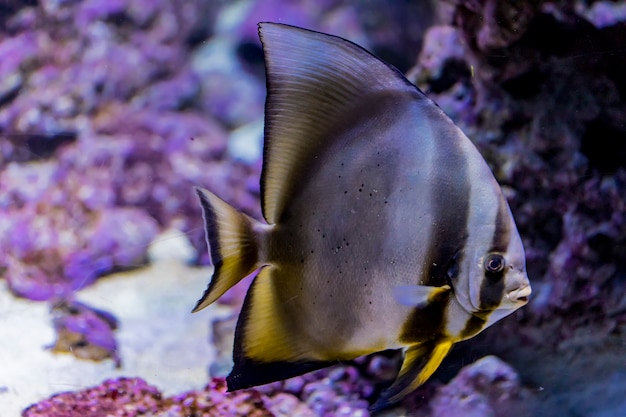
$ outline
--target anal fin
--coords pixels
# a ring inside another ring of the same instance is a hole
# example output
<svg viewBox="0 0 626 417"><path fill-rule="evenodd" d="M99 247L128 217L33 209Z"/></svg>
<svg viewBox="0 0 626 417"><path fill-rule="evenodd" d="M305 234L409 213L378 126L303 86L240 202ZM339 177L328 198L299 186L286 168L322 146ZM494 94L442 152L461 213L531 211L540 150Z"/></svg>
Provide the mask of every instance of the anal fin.
<svg viewBox="0 0 626 417"><path fill-rule="evenodd" d="M317 359L315 353L302 348L297 332L289 317L281 307L280 299L277 295L277 286L273 276L274 267L265 267L253 281L247 294L236 328L233 358L235 363L233 369L227 378L228 390L231 391L251 387L289 378L332 365L337 362Z"/></svg>
<svg viewBox="0 0 626 417"><path fill-rule="evenodd" d="M444 339L418 344L411 346L406 350L400 371L396 379L391 386L384 390L376 402L370 407L370 411L378 411L387 407L399 401L407 394L411 392L424 383L435 371L439 366L454 344L451 340Z"/></svg>
<svg viewBox="0 0 626 417"><path fill-rule="evenodd" d="M297 376L320 369L337 364L339 362L311 361L299 361L295 362L281 361L266 363L245 358L241 358L227 378L227 386L229 392L291 378Z"/></svg>

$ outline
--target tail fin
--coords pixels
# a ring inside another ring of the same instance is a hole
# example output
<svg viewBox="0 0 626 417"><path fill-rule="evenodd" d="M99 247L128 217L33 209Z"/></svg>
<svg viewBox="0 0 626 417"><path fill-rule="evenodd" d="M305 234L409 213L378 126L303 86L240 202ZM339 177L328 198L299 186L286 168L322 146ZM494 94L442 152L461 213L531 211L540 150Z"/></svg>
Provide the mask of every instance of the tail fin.
<svg viewBox="0 0 626 417"><path fill-rule="evenodd" d="M260 267L259 256L259 244L258 227L255 231L255 225L262 226L257 221L238 211L209 191L199 188L195 188L202 206L206 235L214 270L212 279L205 292L192 312L196 312L206 307L215 301L234 285Z"/></svg>

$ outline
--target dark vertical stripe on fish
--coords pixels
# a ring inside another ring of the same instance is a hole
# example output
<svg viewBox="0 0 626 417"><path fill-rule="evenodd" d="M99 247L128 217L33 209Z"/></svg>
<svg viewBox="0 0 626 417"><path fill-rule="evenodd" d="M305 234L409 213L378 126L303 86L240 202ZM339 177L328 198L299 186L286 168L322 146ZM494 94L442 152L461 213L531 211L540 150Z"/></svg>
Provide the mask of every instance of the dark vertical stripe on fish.
<svg viewBox="0 0 626 417"><path fill-rule="evenodd" d="M480 310L493 310L499 306L504 295L504 284L507 268L505 267L502 271L494 273L485 271L485 279L482 280L480 292ZM510 232L507 222L507 208L506 203L502 197L499 201L498 209L495 221L495 225L490 252L505 253L508 248L510 236Z"/></svg>
<svg viewBox="0 0 626 417"><path fill-rule="evenodd" d="M453 135L448 132L438 132L434 122L435 155L433 162L433 169L444 171L439 175L435 176L430 192L431 204L431 210L436 216L428 241L429 249L425 259L428 263L424 276L420 278L424 285L435 286L441 286L449 283L448 271L463 261L465 247L469 234L468 229L470 206L470 194L469 173L467 156L456 133ZM443 140L447 137L453 137L453 140Z"/></svg>
<svg viewBox="0 0 626 417"><path fill-rule="evenodd" d="M498 211L496 216L494 233L490 250L490 252L495 252L504 253L507 251L510 240L511 231L508 222L508 207L503 195L499 200Z"/></svg>
<svg viewBox="0 0 626 417"><path fill-rule="evenodd" d="M400 341L408 345L436 339L442 335L444 327L445 311L449 303L450 296L453 296L451 291L442 291L430 300L426 305L418 307L414 309L405 323L400 334Z"/></svg>
<svg viewBox="0 0 626 417"><path fill-rule="evenodd" d="M457 134L439 130L437 123L432 123L433 140L435 143L432 169L442 170L441 175L435 176L430 190L431 212L437 214L428 239L429 247L425 260L427 264L424 269L423 276L419 278L420 284L440 287L449 283L454 288L448 272L457 269L462 262L467 241L470 203L469 169L466 155ZM402 341L416 341L433 338L444 333L445 325L445 311L448 305L450 293L446 293L445 302L433 303L432 308L415 308L404 325L400 336Z"/></svg>
<svg viewBox="0 0 626 417"><path fill-rule="evenodd" d="M504 295L504 284L506 271L506 267L503 271L496 273L492 273L486 272L481 284L480 293L480 312L475 313L468 321L465 327L459 335L463 338L468 338L476 334L482 330L491 312L499 306ZM502 197L499 201L498 210L496 215L494 232L489 253L505 253L508 248L510 236L510 230L507 221L507 207L506 203Z"/></svg>
<svg viewBox="0 0 626 417"><path fill-rule="evenodd" d="M484 327L487 321L488 316L490 312L486 312L488 313L478 315L478 313L473 314L469 319L466 324L464 328L459 335L461 339L465 339L473 336L480 332Z"/></svg>

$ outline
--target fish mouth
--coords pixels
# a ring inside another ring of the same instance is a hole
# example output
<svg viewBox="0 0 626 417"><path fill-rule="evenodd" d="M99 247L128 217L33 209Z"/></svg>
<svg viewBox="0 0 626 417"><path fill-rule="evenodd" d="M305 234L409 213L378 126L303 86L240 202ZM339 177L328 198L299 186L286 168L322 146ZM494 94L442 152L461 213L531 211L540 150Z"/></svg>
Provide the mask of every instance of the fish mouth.
<svg viewBox="0 0 626 417"><path fill-rule="evenodd" d="M530 285L525 285L525 286L509 292L506 294L506 298L508 301L516 306L521 306L527 304L529 300L529 296L531 295L532 291Z"/></svg>
<svg viewBox="0 0 626 417"><path fill-rule="evenodd" d="M522 287L508 292L502 300L499 306L488 308L475 308L472 314L480 318L483 318L491 314L496 310L509 311L514 311L522 307L528 303L530 295L532 291L530 285L526 285Z"/></svg>

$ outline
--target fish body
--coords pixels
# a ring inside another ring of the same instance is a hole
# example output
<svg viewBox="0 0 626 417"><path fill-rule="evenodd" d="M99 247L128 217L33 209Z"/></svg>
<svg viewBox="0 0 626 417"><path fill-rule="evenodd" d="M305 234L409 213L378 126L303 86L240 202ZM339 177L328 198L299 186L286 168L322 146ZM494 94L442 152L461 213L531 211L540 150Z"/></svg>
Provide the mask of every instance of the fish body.
<svg viewBox="0 0 626 417"><path fill-rule="evenodd" d="M397 401L428 379L455 343L473 336L488 326L526 304L530 291L522 243L506 200L484 159L457 126L429 99L395 69L353 43L337 37L281 24L261 23L259 31L264 48L268 82L263 173L261 178L263 223L241 214L207 190L198 189L214 268L214 276L194 312L208 306L242 278L260 269L246 296L235 334L234 367L227 380L229 389L234 390L295 376L330 364L387 349L406 349L403 364L396 381L383 392L373 408L377 410Z"/></svg>

